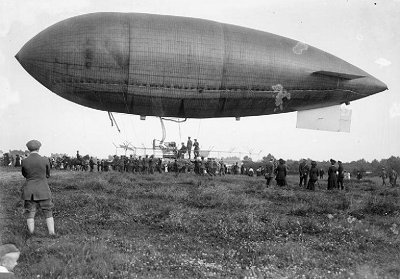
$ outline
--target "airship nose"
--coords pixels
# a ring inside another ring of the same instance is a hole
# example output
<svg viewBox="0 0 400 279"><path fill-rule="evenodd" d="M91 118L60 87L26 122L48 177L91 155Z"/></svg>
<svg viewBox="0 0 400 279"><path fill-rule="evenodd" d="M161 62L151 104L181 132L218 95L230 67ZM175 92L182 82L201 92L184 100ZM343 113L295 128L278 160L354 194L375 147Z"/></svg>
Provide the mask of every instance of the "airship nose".
<svg viewBox="0 0 400 279"><path fill-rule="evenodd" d="M40 37L36 36L23 46L20 50L15 56L17 60L26 71L37 80L41 83L46 86L50 85L51 75L51 69L48 65L52 58L50 48L46 42L41 42Z"/></svg>
<svg viewBox="0 0 400 279"><path fill-rule="evenodd" d="M381 92L388 89L387 85L381 81L374 77L370 76L365 78L360 82L363 82L365 87L365 91L366 95L370 95Z"/></svg>
<svg viewBox="0 0 400 279"><path fill-rule="evenodd" d="M346 82L347 83L345 87L349 89L365 96L367 96L375 94L384 91L388 89L387 85L378 79L372 76L368 75L367 76L353 79Z"/></svg>

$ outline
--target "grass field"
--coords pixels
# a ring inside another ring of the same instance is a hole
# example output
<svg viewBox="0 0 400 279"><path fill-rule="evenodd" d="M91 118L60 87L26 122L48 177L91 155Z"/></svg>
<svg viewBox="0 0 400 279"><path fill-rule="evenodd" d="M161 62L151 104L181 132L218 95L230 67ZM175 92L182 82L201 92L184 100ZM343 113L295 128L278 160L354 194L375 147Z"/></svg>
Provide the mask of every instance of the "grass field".
<svg viewBox="0 0 400 279"><path fill-rule="evenodd" d="M315 192L299 189L296 176L288 177L289 186L284 188L272 187L266 188L264 179L259 177L231 176L210 178L186 174L176 177L171 173L143 176L111 172L101 173L54 171L50 180L55 206L54 216L58 238L48 238L43 215L39 215L36 221L37 235L28 238L18 192L24 180L19 171L2 168L0 172L0 225L1 243L15 243L21 250L21 257L14 273L20 278L400 278L400 188L381 187L378 178L365 179L361 182L351 181L345 191L326 191L326 181L322 181Z"/></svg>

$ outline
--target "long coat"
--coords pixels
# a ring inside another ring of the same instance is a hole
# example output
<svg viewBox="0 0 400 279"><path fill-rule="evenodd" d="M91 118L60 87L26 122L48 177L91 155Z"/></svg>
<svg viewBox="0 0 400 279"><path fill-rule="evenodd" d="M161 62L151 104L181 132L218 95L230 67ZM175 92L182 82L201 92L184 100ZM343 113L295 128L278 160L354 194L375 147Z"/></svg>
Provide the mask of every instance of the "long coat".
<svg viewBox="0 0 400 279"><path fill-rule="evenodd" d="M51 198L51 192L47 180L48 177L50 177L50 167L49 160L45 157L43 157L36 153L31 153L27 158L22 161L22 174L26 179L22 189L22 199L27 200L45 200Z"/></svg>
<svg viewBox="0 0 400 279"><path fill-rule="evenodd" d="M333 165L331 165L328 170L328 184L327 189L329 190L337 188L337 174L336 176L337 168Z"/></svg>
<svg viewBox="0 0 400 279"><path fill-rule="evenodd" d="M285 164L279 164L275 170L276 176L277 185L280 186L285 186L286 184L286 182L287 168Z"/></svg>

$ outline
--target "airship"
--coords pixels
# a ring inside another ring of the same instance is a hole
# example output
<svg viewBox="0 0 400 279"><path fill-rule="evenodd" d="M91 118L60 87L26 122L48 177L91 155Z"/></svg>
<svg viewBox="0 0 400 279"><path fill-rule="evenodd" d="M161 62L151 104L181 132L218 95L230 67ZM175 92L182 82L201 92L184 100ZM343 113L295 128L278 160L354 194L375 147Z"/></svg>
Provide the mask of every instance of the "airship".
<svg viewBox="0 0 400 279"><path fill-rule="evenodd" d="M343 104L386 90L387 86L383 82L344 60L304 43L267 32L202 19L163 15L132 13L92 13L69 18L47 28L28 41L16 55L16 59L29 74L51 91L72 102L98 110L147 116L190 118L207 118L255 116L300 111L312 111Z"/></svg>

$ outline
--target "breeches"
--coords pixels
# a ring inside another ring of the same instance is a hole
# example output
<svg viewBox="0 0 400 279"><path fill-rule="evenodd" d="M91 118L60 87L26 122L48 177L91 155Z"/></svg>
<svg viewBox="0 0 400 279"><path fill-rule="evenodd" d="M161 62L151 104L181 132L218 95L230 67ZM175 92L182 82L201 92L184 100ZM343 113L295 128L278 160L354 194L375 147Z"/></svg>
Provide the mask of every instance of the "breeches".
<svg viewBox="0 0 400 279"><path fill-rule="evenodd" d="M299 184L302 185L304 181L304 186L307 186L307 180L308 176L306 175L302 175L300 176L300 180Z"/></svg>
<svg viewBox="0 0 400 279"><path fill-rule="evenodd" d="M34 218L37 210L39 207L44 213L46 218L48 218L53 217L52 210L54 206L50 198L45 200L25 200L24 203L25 212L26 218Z"/></svg>

